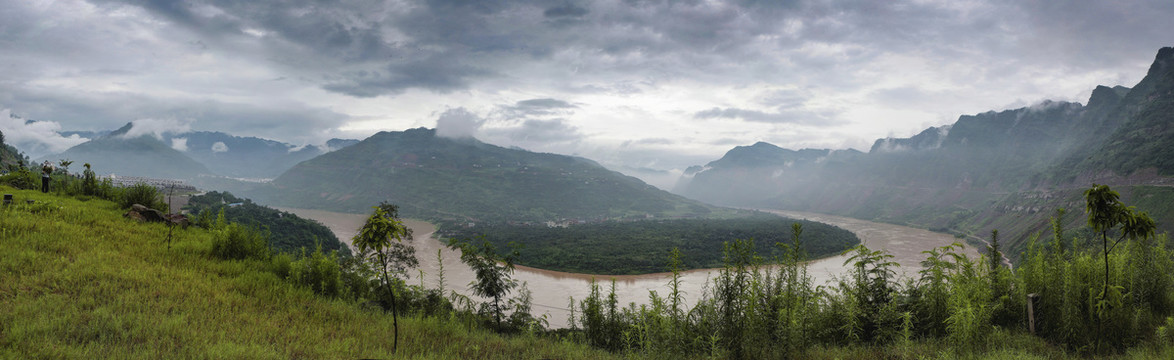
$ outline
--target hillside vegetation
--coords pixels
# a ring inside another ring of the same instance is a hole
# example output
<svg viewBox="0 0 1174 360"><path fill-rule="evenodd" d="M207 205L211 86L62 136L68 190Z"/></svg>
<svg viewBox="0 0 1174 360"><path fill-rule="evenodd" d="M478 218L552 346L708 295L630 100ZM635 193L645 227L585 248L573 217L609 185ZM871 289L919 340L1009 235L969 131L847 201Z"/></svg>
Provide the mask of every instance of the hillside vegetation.
<svg viewBox="0 0 1174 360"><path fill-rule="evenodd" d="M662 191L637 179L606 169L592 161L576 157L505 148L483 143L471 138L455 139L436 136L435 130L422 128L398 132L380 132L356 144L301 163L274 180L273 185L244 194L258 201L279 206L351 212L366 212L381 201L397 204L405 216L440 219L468 219L505 221L615 218L627 216L696 217L709 215L714 209L704 204Z"/></svg>
<svg viewBox="0 0 1174 360"><path fill-rule="evenodd" d="M1080 355L1114 358L1167 358L1174 347L1174 265L1169 238L1129 230L1117 251L1101 252L1100 234L1067 235L1033 242L1021 268L1014 273L994 262L957 255L955 245L927 251L926 268L912 282L895 278L886 253L857 247L848 261L854 269L830 286L816 286L807 275L800 249L804 237L798 224L783 256L770 262L759 256L752 241L737 240L723 245L721 270L699 300L684 302L679 291L650 295L650 304L621 306L603 285L593 284L591 296L574 301L573 328L548 333L532 322L514 323L529 307L523 287L518 297L501 303L513 313L495 322L493 315L504 307L473 304L395 279L403 310L398 351L392 354L394 322L378 301L378 282L352 272L354 264L320 253L298 259L265 253L265 249L224 247L253 237L230 224L176 231L168 247L166 226L122 219L120 205L100 199L62 197L0 186L0 192L15 194L17 202L0 208L0 236L8 250L0 253L0 357L9 358L519 358L698 358L723 359L812 358L1062 358ZM1025 332L1026 293L1040 294L1036 337ZM676 252L665 260L676 275L680 269L680 254ZM496 272L509 284L508 268L487 261ZM1106 236L1131 228L1105 222ZM463 245L463 261L485 254ZM1109 209L1128 209L1114 200ZM516 333L502 336L486 329Z"/></svg>
<svg viewBox="0 0 1174 360"><path fill-rule="evenodd" d="M788 243L793 235L791 225L797 223L803 226L804 242L801 247L812 259L841 254L861 242L856 235L849 231L829 225L810 221L789 219L769 214L757 213L741 217L724 219L643 220L639 221L574 224L567 226L488 224L468 228L452 225L440 227L445 237L461 239L483 236L499 248L504 249L515 243L519 246L518 264L544 269L577 273L616 275L656 273L665 272L665 260L674 248L681 253L681 268L685 270L722 267L722 245L741 239L753 240L765 246L762 255L771 260L785 255L782 247L774 245Z"/></svg>
<svg viewBox="0 0 1174 360"><path fill-rule="evenodd" d="M162 224L143 224L124 219L117 204L100 199L81 200L0 186L0 192L15 194L18 204L0 207L0 235L6 250L0 253L0 358L235 358L239 359L354 358L609 358L607 353L540 337L504 336L446 317L411 315L401 318L398 355L391 354L392 317L384 312L356 301L316 294L312 287L297 285L272 270L272 261L255 259L221 260L211 255L215 232L198 228L176 231L169 250L164 241L169 230Z"/></svg>
<svg viewBox="0 0 1174 360"><path fill-rule="evenodd" d="M317 221L301 218L294 214L259 205L248 199L237 198L230 193L213 191L204 194L192 196L184 210L189 211L196 219L196 223L206 227L222 213L227 221L238 223L268 233L270 238L270 246L273 251L297 254L304 250L314 252L316 248L326 252L337 251L344 256L351 256L351 251L344 243L340 242L331 230Z"/></svg>

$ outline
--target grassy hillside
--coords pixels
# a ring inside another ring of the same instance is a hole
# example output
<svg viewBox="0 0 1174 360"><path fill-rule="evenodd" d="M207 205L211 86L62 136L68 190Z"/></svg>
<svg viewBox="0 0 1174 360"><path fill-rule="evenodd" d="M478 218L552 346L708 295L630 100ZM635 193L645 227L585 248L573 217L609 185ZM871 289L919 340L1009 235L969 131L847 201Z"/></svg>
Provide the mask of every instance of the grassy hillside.
<svg viewBox="0 0 1174 360"><path fill-rule="evenodd" d="M163 241L168 229L162 225L137 223L123 218L116 204L100 200L83 201L0 186L0 192L14 194L18 200L15 206L0 207L0 234L5 250L0 253L0 358L249 358L272 359L307 358L391 358L392 317L345 300L329 300L280 279L261 261L221 261L208 257L211 233L195 227L176 232L176 239L169 251ZM504 337L444 320L409 316L400 318L400 356L408 358L607 358L608 354L575 345L529 337Z"/></svg>

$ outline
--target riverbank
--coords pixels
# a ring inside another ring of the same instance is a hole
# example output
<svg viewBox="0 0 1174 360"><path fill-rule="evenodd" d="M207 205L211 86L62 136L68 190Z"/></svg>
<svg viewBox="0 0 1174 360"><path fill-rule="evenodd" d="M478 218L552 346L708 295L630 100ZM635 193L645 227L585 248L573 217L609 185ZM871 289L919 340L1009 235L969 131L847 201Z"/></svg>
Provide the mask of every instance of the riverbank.
<svg viewBox="0 0 1174 360"><path fill-rule="evenodd" d="M669 292L668 281L670 273L613 276L559 272L517 265L514 278L532 291L535 316L546 316L552 328L568 327L570 299L580 300L589 295L591 281L598 281L606 290L614 279L617 298L621 304L647 302L650 290L664 295ZM901 266L900 271L905 274L916 274L924 257L921 251L954 243L956 239L952 236L920 229L823 214L769 210L773 213L797 219L805 219L834 225L854 232L868 248L888 250ZM459 253L446 247L440 240L433 237L436 227L424 221L407 219L406 223L413 231L420 267L409 271L409 282L415 284L423 283L427 287L437 287L437 279L442 263L446 282L445 290L471 296L467 285L475 279L474 273L459 260ZM340 240L348 244L365 221L366 215L303 209L280 208L285 211L321 222L332 230ZM682 272L682 289L686 295L686 303L692 305L701 297L709 280L719 269L701 269ZM808 265L808 272L817 283L825 283L845 272L846 254L812 261ZM966 246L965 253L975 257L978 253L974 248Z"/></svg>

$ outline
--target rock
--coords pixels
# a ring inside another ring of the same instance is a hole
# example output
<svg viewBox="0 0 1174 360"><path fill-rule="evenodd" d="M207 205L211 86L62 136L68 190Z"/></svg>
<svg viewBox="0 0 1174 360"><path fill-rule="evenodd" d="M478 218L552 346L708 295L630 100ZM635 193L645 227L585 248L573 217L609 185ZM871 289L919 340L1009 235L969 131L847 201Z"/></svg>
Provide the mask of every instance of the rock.
<svg viewBox="0 0 1174 360"><path fill-rule="evenodd" d="M133 204L131 210L124 214L125 217L137 220L141 222L166 222L170 221L168 217L159 210L151 209L139 204Z"/></svg>
<svg viewBox="0 0 1174 360"><path fill-rule="evenodd" d="M167 214L166 216L168 220L171 225L180 226L184 228L189 227L190 223L189 219L185 215L176 213L177 214Z"/></svg>
<svg viewBox="0 0 1174 360"><path fill-rule="evenodd" d="M140 213L133 210L131 210L124 214L124 217L141 222L147 221L146 220Z"/></svg>

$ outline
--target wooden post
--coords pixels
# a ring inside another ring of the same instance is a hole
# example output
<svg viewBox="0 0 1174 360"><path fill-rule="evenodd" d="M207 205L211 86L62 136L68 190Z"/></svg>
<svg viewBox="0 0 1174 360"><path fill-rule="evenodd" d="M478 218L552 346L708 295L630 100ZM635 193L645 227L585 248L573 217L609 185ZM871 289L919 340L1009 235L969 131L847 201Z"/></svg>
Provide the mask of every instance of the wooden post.
<svg viewBox="0 0 1174 360"><path fill-rule="evenodd" d="M1039 296L1037 293L1027 294L1027 311L1029 330L1032 335L1036 334L1036 318L1034 312L1035 307L1038 306Z"/></svg>

